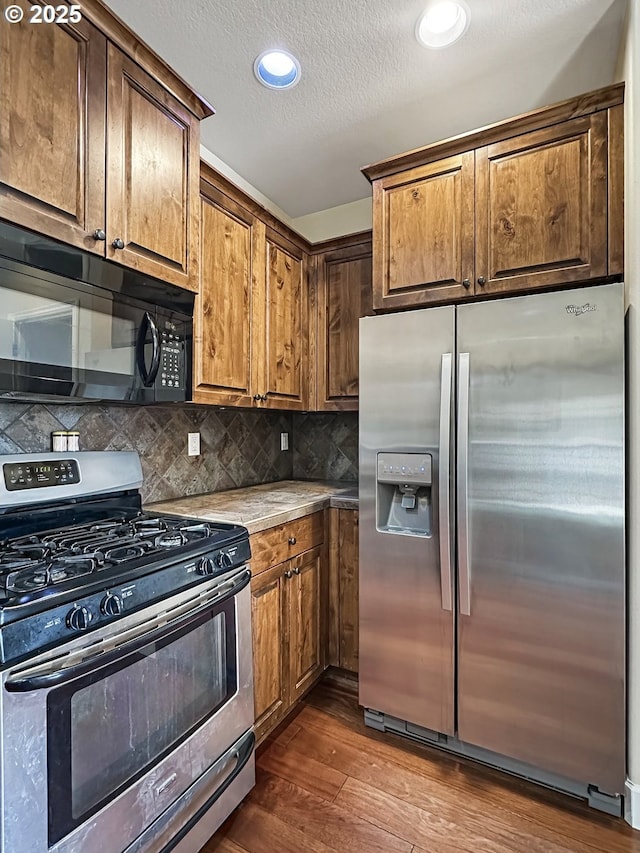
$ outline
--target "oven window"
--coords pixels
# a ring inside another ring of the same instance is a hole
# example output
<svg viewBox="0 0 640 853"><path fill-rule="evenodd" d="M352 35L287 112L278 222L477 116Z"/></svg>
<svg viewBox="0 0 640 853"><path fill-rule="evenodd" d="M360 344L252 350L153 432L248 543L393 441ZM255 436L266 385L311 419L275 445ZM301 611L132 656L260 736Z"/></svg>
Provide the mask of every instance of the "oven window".
<svg viewBox="0 0 640 853"><path fill-rule="evenodd" d="M117 664L51 691L47 703L50 844L58 841L140 777L194 731L237 691L235 651L235 612L233 598L214 612L209 611L182 630L125 657Z"/></svg>

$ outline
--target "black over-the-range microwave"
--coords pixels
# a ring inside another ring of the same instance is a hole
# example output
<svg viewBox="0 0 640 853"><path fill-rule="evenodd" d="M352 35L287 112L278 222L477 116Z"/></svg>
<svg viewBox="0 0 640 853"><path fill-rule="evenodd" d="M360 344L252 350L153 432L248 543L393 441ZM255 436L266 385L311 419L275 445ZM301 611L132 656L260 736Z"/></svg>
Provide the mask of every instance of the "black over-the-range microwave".
<svg viewBox="0 0 640 853"><path fill-rule="evenodd" d="M130 401L140 403L184 401L190 398L194 293L120 267L95 255L0 222L0 398Z"/></svg>

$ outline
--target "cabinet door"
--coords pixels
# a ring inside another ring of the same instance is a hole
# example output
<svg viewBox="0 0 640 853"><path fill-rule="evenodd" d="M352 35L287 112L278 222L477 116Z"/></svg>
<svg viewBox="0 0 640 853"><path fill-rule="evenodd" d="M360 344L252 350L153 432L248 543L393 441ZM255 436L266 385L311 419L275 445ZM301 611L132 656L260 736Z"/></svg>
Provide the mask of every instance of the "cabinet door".
<svg viewBox="0 0 640 853"><path fill-rule="evenodd" d="M358 510L331 508L330 513L329 597L329 618L328 663L354 672L358 672L359 644L359 515Z"/></svg>
<svg viewBox="0 0 640 853"><path fill-rule="evenodd" d="M317 380L318 396L318 411L342 410L358 410L358 398L359 318L372 313L371 264L371 241L366 241L352 247L323 254L317 258L318 316L318 376Z"/></svg>
<svg viewBox="0 0 640 853"><path fill-rule="evenodd" d="M21 23L9 25L4 21L0 28L0 217L92 252L104 254L104 242L94 240L93 231L105 228L104 188L105 184L105 100L106 38L85 19L74 25L29 24L31 3L21 2L24 15Z"/></svg>
<svg viewBox="0 0 640 853"><path fill-rule="evenodd" d="M108 101L107 124L109 163L107 173L107 257L113 260L188 289L197 290L197 244L199 161L199 122L168 91L110 43L108 50Z"/></svg>
<svg viewBox="0 0 640 853"><path fill-rule="evenodd" d="M251 582L254 679L255 730L258 741L282 717L288 706L288 666L286 625L288 616L285 607L285 583L290 584L292 580L285 580L284 573L287 564L280 564L253 577Z"/></svg>
<svg viewBox="0 0 640 853"><path fill-rule="evenodd" d="M477 291L498 292L582 281L607 275L607 116L605 111L568 121L479 149L476 154L477 183L476 258Z"/></svg>
<svg viewBox="0 0 640 853"><path fill-rule="evenodd" d="M359 511L339 509L339 528L339 648L340 666L345 669L358 672L359 645Z"/></svg>
<svg viewBox="0 0 640 853"><path fill-rule="evenodd" d="M289 634L290 702L295 701L320 675L324 666L324 658L322 642L322 625L323 621L322 602L323 579L322 574L322 548L315 548L293 559L289 563L294 573L288 584L290 630Z"/></svg>
<svg viewBox="0 0 640 853"><path fill-rule="evenodd" d="M266 233L266 265L264 311L256 324L254 362L257 371L262 370L262 389L257 392L266 395L265 405L280 409L303 410L308 407L308 295L306 259L301 251L267 228ZM263 335L259 339L258 328L263 329Z"/></svg>
<svg viewBox="0 0 640 853"><path fill-rule="evenodd" d="M253 296L253 252L256 241L256 223L252 215L208 186L207 195L201 196L201 230L200 291L196 301L194 316L194 373L193 396L194 401L223 405L252 406L251 341L251 315Z"/></svg>
<svg viewBox="0 0 640 853"><path fill-rule="evenodd" d="M373 299L375 309L393 309L448 301L466 296L472 287L474 252L474 153L468 152L375 181L373 189Z"/></svg>

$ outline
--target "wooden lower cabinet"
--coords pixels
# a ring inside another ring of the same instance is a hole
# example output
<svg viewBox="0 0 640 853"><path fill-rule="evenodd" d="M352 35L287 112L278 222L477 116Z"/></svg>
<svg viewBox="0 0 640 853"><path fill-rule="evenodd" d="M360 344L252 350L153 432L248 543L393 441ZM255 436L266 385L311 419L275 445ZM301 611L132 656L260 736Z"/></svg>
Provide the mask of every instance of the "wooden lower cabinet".
<svg viewBox="0 0 640 853"><path fill-rule="evenodd" d="M288 584L289 648L289 696L290 702L297 700L315 681L323 671L325 656L323 652L322 621L322 587L323 583L322 548L316 548L303 554L291 561L292 576Z"/></svg>
<svg viewBox="0 0 640 853"><path fill-rule="evenodd" d="M253 577L251 582L254 684L255 728L258 739L275 725L283 715L287 705L289 663L284 642L286 625L288 621L285 597L285 564L280 564Z"/></svg>
<svg viewBox="0 0 640 853"><path fill-rule="evenodd" d="M306 531L311 526L317 530L325 514L321 512L255 535L252 539L252 551L255 557L254 575L251 582L254 674L255 730L257 740L261 741L320 676L325 667L326 631L326 563L324 542L266 569L258 553L261 543L273 538L275 531L289 547L292 539L298 541L298 531ZM309 540L302 534L301 543Z"/></svg>
<svg viewBox="0 0 640 853"><path fill-rule="evenodd" d="M356 673L359 668L359 597L358 592L359 564L358 560L359 546L359 514L357 510L333 508L329 510L330 515L329 590L329 640L328 663Z"/></svg>

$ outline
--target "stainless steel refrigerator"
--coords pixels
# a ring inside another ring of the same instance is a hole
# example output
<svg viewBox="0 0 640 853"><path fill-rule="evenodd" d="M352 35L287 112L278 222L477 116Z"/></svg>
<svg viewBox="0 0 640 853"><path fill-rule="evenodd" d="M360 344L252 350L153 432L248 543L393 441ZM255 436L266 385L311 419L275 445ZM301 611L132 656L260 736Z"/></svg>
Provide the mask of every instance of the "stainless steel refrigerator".
<svg viewBox="0 0 640 853"><path fill-rule="evenodd" d="M574 793L587 794L593 805L618 813L625 779L625 621L624 302L622 283L363 318L360 325L360 697L368 724L426 740Z"/></svg>

